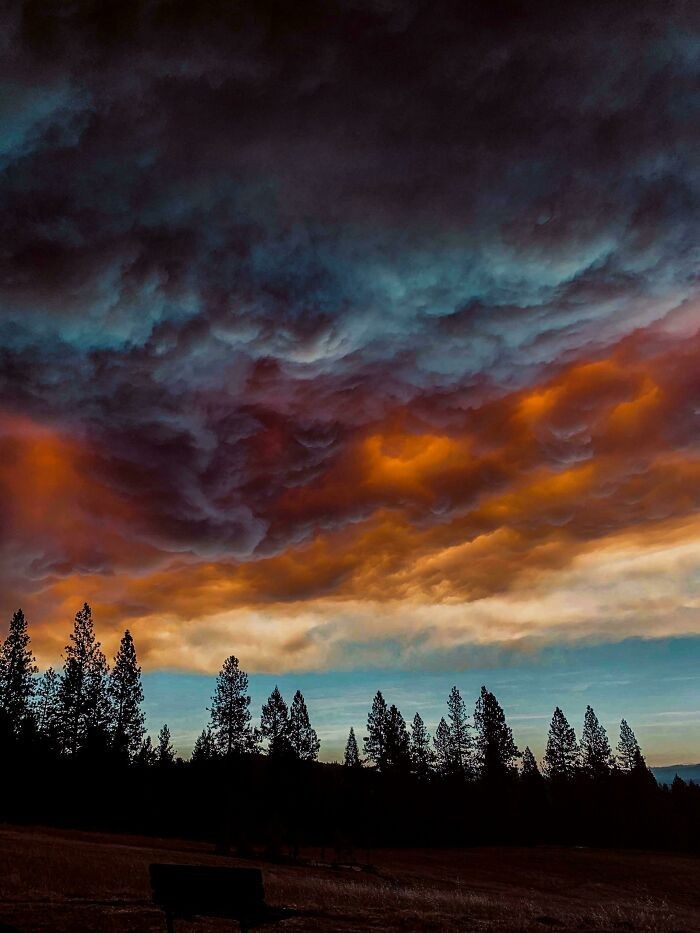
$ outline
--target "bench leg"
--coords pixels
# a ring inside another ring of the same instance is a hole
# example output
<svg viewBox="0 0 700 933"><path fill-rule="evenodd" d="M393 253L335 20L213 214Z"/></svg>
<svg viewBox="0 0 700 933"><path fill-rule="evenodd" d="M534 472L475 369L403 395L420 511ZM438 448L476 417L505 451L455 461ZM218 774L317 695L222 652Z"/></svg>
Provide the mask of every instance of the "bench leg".
<svg viewBox="0 0 700 933"><path fill-rule="evenodd" d="M167 933L175 933L174 920L174 916L170 912L166 912L166 919Z"/></svg>

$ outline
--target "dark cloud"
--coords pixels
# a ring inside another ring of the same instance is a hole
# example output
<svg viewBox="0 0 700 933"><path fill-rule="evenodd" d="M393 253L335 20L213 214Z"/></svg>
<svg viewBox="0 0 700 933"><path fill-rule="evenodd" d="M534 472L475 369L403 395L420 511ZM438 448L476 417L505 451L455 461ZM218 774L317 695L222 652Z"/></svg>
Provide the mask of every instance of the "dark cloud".
<svg viewBox="0 0 700 933"><path fill-rule="evenodd" d="M64 542L99 502L108 502L105 526L138 539L138 560L156 565L172 557L222 561L270 557L330 530L341 532L383 508L405 510L417 528L445 522L512 484L518 471L561 470L611 456L615 468L591 485L603 505L583 516L566 496L513 519L529 529L572 527L584 539L643 519L643 513L675 516L697 504L663 493L653 504L630 478L660 450L687 453L695 445L698 385L681 351L698 326L692 315L698 289L698 12L691 3L584 4L335 2L326 4L33 1L5 12L0 157L0 387L6 412L56 432L60 454L95 483L92 495L40 554L27 552L32 577L134 568L114 539L91 551L89 541ZM370 488L360 458L368 437L402 435L471 438L476 456L460 455L423 488L381 481ZM643 358L654 353L653 376L665 394L645 433L600 427L601 412L645 396ZM546 384L557 398L526 430L514 429L512 404ZM298 593L330 592L348 572L345 557L314 580L306 576ZM614 358L616 366L560 390L555 381L581 364ZM466 536L498 525L484 517L463 530Z"/></svg>

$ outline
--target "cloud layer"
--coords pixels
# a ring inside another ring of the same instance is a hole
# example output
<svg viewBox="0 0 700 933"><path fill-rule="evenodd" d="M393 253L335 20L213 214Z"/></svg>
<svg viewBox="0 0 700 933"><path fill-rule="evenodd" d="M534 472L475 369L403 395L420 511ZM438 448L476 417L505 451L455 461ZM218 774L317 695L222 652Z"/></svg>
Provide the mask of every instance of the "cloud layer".
<svg viewBox="0 0 700 933"><path fill-rule="evenodd" d="M620 5L503 4L472 11L462 4L358 3L275 5L136 3L19 3L6 16L0 105L5 130L0 145L0 504L3 528L0 573L9 611L21 601L38 628L38 648L55 655L76 605L92 599L108 632L136 628L148 663L212 669L234 647L260 669L337 666L347 653L366 665L393 655L418 666L468 656L469 645L700 631L697 603L697 510L700 503L698 225L698 15L685 3Z"/></svg>

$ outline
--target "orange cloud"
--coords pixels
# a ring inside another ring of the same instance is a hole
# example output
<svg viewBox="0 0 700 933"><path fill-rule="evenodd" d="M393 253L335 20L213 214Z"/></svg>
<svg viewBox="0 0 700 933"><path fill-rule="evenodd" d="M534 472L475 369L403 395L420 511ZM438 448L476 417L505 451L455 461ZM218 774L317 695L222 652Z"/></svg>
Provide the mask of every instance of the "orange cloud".
<svg viewBox="0 0 700 933"><path fill-rule="evenodd" d="M65 641L71 615L84 599L93 602L109 643L127 623L139 631L146 658L187 665L188 650L217 619L225 618L241 638L256 640L234 624L234 618L255 618L255 631L278 629L276 664L325 663L316 647L321 626L333 631L349 606L405 606L431 630L424 610L442 606L460 606L476 620L480 604L521 604L534 586L545 601L549 580L553 594L569 569L617 541L620 547L663 549L664 534L682 534L692 541L699 530L692 519L700 506L700 452L687 428L695 422L684 397L695 361L692 344L652 356L625 343L606 359L569 365L544 383L466 409L439 428L426 415L401 409L353 434L321 473L267 501L263 517L280 543L276 553L235 560L224 553L205 560L153 533L147 498L123 495L85 438L5 415L0 422L0 489L7 505L6 584L14 605L22 602L35 621L37 648L53 656ZM490 615L482 638L519 637L514 628ZM373 621L365 620L365 637L377 637L389 625L375 609ZM275 457L284 457L284 437L275 431ZM634 620L626 613L629 635L636 632ZM304 614L313 619L308 625L297 622ZM596 629L588 615L584 628Z"/></svg>

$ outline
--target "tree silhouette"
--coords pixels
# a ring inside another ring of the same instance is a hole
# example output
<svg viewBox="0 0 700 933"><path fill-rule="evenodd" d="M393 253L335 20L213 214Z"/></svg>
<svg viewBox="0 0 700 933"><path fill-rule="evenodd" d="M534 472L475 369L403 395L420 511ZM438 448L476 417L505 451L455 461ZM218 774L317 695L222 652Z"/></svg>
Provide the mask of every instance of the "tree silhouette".
<svg viewBox="0 0 700 933"><path fill-rule="evenodd" d="M195 764L213 760L216 756L216 743L210 726L204 728L195 741L191 757L191 762Z"/></svg>
<svg viewBox="0 0 700 933"><path fill-rule="evenodd" d="M450 729L446 721L443 716L438 724L433 741L435 756L436 770L443 778L454 774L454 764L452 758L452 750L450 733Z"/></svg>
<svg viewBox="0 0 700 933"><path fill-rule="evenodd" d="M386 753L385 770L402 771L408 772L410 768L410 742L404 717L393 703L388 710L386 720Z"/></svg>
<svg viewBox="0 0 700 933"><path fill-rule="evenodd" d="M34 713L39 734L53 742L56 740L58 724L58 708L59 678L53 667L49 667L38 681L34 699Z"/></svg>
<svg viewBox="0 0 700 933"><path fill-rule="evenodd" d="M31 651L26 619L20 608L13 615L10 622L8 634L0 648L0 706L12 731L18 734L24 722L31 714L35 685L34 676L37 672L35 661Z"/></svg>
<svg viewBox="0 0 700 933"><path fill-rule="evenodd" d="M129 759L133 758L140 750L145 729L145 719L141 706L143 699L143 691L141 683L141 669L138 665L134 642L129 630L125 630L109 676L107 691L111 706L111 715L112 743L115 750Z"/></svg>
<svg viewBox="0 0 700 933"><path fill-rule="evenodd" d="M473 742L470 732L471 727L468 721L465 704L457 687L453 685L447 701L449 728L450 766L454 775L463 779L471 777L474 769L473 762Z"/></svg>
<svg viewBox="0 0 700 933"><path fill-rule="evenodd" d="M290 708L288 734L289 744L293 753L299 760L312 761L317 759L320 745L317 734L311 726L307 707L303 696L298 689L295 694Z"/></svg>
<svg viewBox="0 0 700 933"><path fill-rule="evenodd" d="M578 768L580 756L574 730L569 724L561 709L556 706L550 726L544 761L547 776L553 779L567 779L574 776Z"/></svg>
<svg viewBox="0 0 700 933"><path fill-rule="evenodd" d="M522 756L522 766L520 776L519 799L519 812L520 831L529 844L542 840L542 835L547 832L548 817L551 800L545 779L540 772L536 759L530 748L526 746Z"/></svg>
<svg viewBox="0 0 700 933"><path fill-rule="evenodd" d="M512 732L506 721L504 713L494 694L482 686L480 696L477 701L475 709L474 722L476 733L476 748L481 778L488 781L499 780L515 773L514 761L520 754L514 742Z"/></svg>
<svg viewBox="0 0 700 933"><path fill-rule="evenodd" d="M140 767L150 767L156 764L158 759L156 750L153 746L151 736L147 735L142 740L138 749L134 757L135 764Z"/></svg>
<svg viewBox="0 0 700 933"><path fill-rule="evenodd" d="M175 762L175 752L171 742L171 734L168 725L164 724L158 734L158 745L156 751L158 765L162 767L169 767Z"/></svg>
<svg viewBox="0 0 700 933"><path fill-rule="evenodd" d="M534 755L528 745L526 746L522 756L522 764L521 775L523 779L527 780L538 779L542 777Z"/></svg>
<svg viewBox="0 0 700 933"><path fill-rule="evenodd" d="M268 744L268 754L272 757L282 757L290 752L289 735L289 719L287 706L277 686L276 685L270 696L262 708L260 732Z"/></svg>
<svg viewBox="0 0 700 933"><path fill-rule="evenodd" d="M580 746L581 758L581 764L586 773L596 778L603 777L609 773L613 764L613 758L608 738L607 733L600 723L592 707L588 704L585 714Z"/></svg>
<svg viewBox="0 0 700 933"><path fill-rule="evenodd" d="M646 763L635 735L625 719L622 719L620 726L620 738L617 747L617 758L619 766L624 772L631 772L639 770L647 770Z"/></svg>
<svg viewBox="0 0 700 933"><path fill-rule="evenodd" d="M364 752L367 759L372 762L378 771L386 770L387 763L387 725L388 709L381 691L377 691L367 720L367 734L364 738Z"/></svg>
<svg viewBox="0 0 700 933"><path fill-rule="evenodd" d="M351 726L349 733L345 749L343 766L350 768L360 768L362 763L360 757L354 730Z"/></svg>
<svg viewBox="0 0 700 933"><path fill-rule="evenodd" d="M63 748L73 756L81 748L87 746L88 738L107 729L109 721L109 700L107 694L107 679L108 669L106 659L95 636L90 606L86 602L83 607L75 616L74 628L65 651L63 672L58 691L60 725Z"/></svg>
<svg viewBox="0 0 700 933"><path fill-rule="evenodd" d="M431 741L429 733L420 715L417 711L411 724L410 745L410 751L411 769L414 775L421 781L427 781L431 776L435 757L431 747Z"/></svg>
<svg viewBox="0 0 700 933"><path fill-rule="evenodd" d="M251 724L251 715L249 709L251 699L247 692L248 688L248 676L239 666L239 659L231 654L225 661L217 678L215 690L211 700L211 722L212 732L218 752L227 757L233 754L250 752L255 749L257 742L257 735Z"/></svg>

